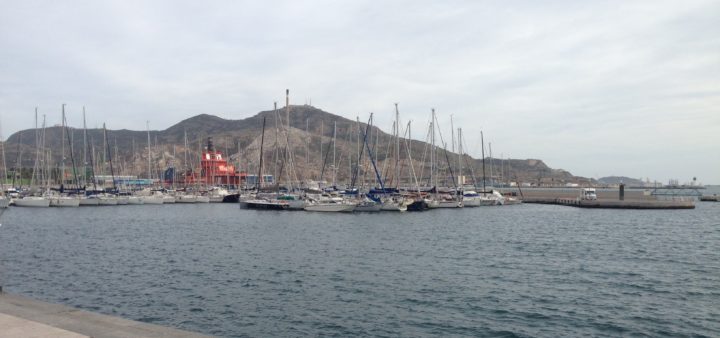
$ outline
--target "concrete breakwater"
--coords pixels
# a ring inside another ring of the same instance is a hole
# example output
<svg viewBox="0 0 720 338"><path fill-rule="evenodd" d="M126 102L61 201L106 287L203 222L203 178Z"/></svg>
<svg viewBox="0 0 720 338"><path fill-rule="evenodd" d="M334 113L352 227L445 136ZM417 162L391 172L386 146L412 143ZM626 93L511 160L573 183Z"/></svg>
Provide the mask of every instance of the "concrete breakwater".
<svg viewBox="0 0 720 338"><path fill-rule="evenodd" d="M85 311L57 304L48 303L16 295L4 293L0 289L0 337L56 337L71 338L94 337L179 337L192 338L209 337L201 334L145 323Z"/></svg>
<svg viewBox="0 0 720 338"><path fill-rule="evenodd" d="M606 199L590 200L582 200L575 198L526 198L523 203L555 204L585 208L629 209L695 209L695 202L691 200L610 200Z"/></svg>
<svg viewBox="0 0 720 338"><path fill-rule="evenodd" d="M695 201L691 198L684 198L661 200L641 190L625 190L622 198L619 190L597 190L598 200L585 200L579 199L579 189L523 189L523 203L551 204L562 205L586 208L631 209L695 209Z"/></svg>

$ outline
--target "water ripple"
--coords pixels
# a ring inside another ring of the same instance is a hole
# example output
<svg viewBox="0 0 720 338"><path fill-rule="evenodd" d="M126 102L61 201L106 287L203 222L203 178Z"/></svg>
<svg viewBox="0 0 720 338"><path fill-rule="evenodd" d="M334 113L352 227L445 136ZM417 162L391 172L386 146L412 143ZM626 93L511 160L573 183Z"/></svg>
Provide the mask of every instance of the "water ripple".
<svg viewBox="0 0 720 338"><path fill-rule="evenodd" d="M718 204L698 204L696 211L642 211L584 210L543 204L399 214L332 215L241 210L235 205L211 204L184 207L156 206L33 210L14 207L4 214L0 237L0 284L8 291L99 312L221 336L487 336L491 337L624 336L720 336L720 228Z"/></svg>

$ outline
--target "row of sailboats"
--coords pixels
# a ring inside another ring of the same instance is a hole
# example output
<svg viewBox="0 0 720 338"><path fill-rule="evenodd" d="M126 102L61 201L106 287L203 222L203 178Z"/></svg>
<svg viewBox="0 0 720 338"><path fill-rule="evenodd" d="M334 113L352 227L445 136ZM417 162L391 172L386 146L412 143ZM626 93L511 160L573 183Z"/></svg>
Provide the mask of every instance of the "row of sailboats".
<svg viewBox="0 0 720 338"><path fill-rule="evenodd" d="M254 191L239 196L239 202L242 208L273 210L301 210L321 212L367 212L421 210L427 209L472 207L488 205L502 205L505 197L493 190L489 190L485 185L479 193L473 173L473 186L463 185L459 177L463 175L463 163L468 160L459 146L458 171L454 172L450 162L447 146L437 125L438 121L433 108L428 132L430 147L430 160L429 189L422 190L415 171L410 149L410 123L407 124L406 133L401 137L398 105L395 103L395 120L393 126L392 144L388 143L388 150L382 168L378 169L377 156L377 140L371 148L369 137L372 124L372 112L363 132L358 119L357 128L357 157L348 156L351 170L350 184L344 189L338 189L335 182L338 168L335 149L337 134L337 124L333 123L332 147L323 148L321 135L320 156L322 164L320 172L319 182L323 182L323 177L331 149L332 151L332 187L325 187L308 185L301 189L292 187L292 175L288 174L288 189L280 193L279 184L274 183L274 187L264 187L263 165L265 133L267 116L263 117L263 124L259 147L259 160L258 173ZM276 148L278 133L282 133L286 142L281 172L286 164L290 167L287 172L293 171L290 135L289 101L286 97L287 120L280 119L276 103L274 108L276 123ZM401 167L401 139L404 140L407 163L415 187L400 187ZM452 188L440 189L440 164L443 160L447 163L446 167L452 182ZM363 174L375 173L374 187L359 183L361 167L366 168ZM462 143L462 129L458 127L458 144ZM441 147L436 144L436 134L440 137ZM388 158L394 158L394 164L389 164ZM387 172L394 172L389 178ZM367 170L371 164L373 170ZM394 167L388 170L389 165Z"/></svg>
<svg viewBox="0 0 720 338"><path fill-rule="evenodd" d="M58 176L60 180L59 188L51 188L51 154L45 143L45 116L43 115L42 129L38 128L38 112L35 108L35 157L29 189L3 189L0 198L0 208L12 205L22 207L65 207L156 204L191 203L209 203L211 198L207 195L184 191L143 189L139 191L123 191L116 185L115 172L113 165L113 155L108 141L107 130L103 123L103 163L108 163L112 181L112 188L106 188L98 189L94 166L89 166L92 188L88 187L88 153L87 130L85 118L85 110L83 106L83 156L82 175L78 176L78 167L76 160L65 112L65 104L62 104L61 151ZM72 175L70 179L66 179L66 161L69 157L72 170ZM5 151L3 143L2 155L3 159L3 173L6 178ZM94 163L92 155L95 151L91 151L89 161ZM148 128L148 152L149 150L150 134ZM83 183L79 178L83 176ZM66 139L68 146L66 151Z"/></svg>

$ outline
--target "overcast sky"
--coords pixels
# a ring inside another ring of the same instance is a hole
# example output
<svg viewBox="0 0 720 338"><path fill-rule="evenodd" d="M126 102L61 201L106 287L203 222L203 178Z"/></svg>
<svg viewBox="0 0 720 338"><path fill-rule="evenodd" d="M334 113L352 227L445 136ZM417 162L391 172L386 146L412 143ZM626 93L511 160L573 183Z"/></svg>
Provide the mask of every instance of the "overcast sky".
<svg viewBox="0 0 720 338"><path fill-rule="evenodd" d="M413 136L424 136L431 108L435 108L446 138L450 132L451 113L456 127L462 126L471 155L480 156L479 134L482 129L496 156L543 159L548 165L588 177L615 175L686 182L697 176L700 182L720 184L720 1L407 1L112 1L3 1L0 12L0 112L3 136L34 126L33 108L48 116L49 124L60 123L60 105L66 102L71 126L82 126L81 108L87 106L89 128L107 122L109 129L144 129L148 119L152 129L162 129L201 112L237 120L271 108L274 101L284 102L284 89L291 89L291 104L302 104L311 99L314 106L348 118L366 120L369 112L375 113L379 127L391 130L395 101L399 103L402 123L413 120Z"/></svg>

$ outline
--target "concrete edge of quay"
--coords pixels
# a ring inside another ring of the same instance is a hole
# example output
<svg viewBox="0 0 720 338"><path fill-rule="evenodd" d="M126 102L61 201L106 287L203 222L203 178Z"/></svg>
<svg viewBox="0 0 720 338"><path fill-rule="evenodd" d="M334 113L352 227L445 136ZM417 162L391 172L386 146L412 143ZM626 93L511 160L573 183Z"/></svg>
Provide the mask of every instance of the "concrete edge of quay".
<svg viewBox="0 0 720 338"><path fill-rule="evenodd" d="M120 337L211 337L202 334L116 317L86 311L63 305L50 303L4 292L0 289L0 321L9 329L3 333L0 329L0 337L53 337L57 336L68 337L107 337L111 338Z"/></svg>

